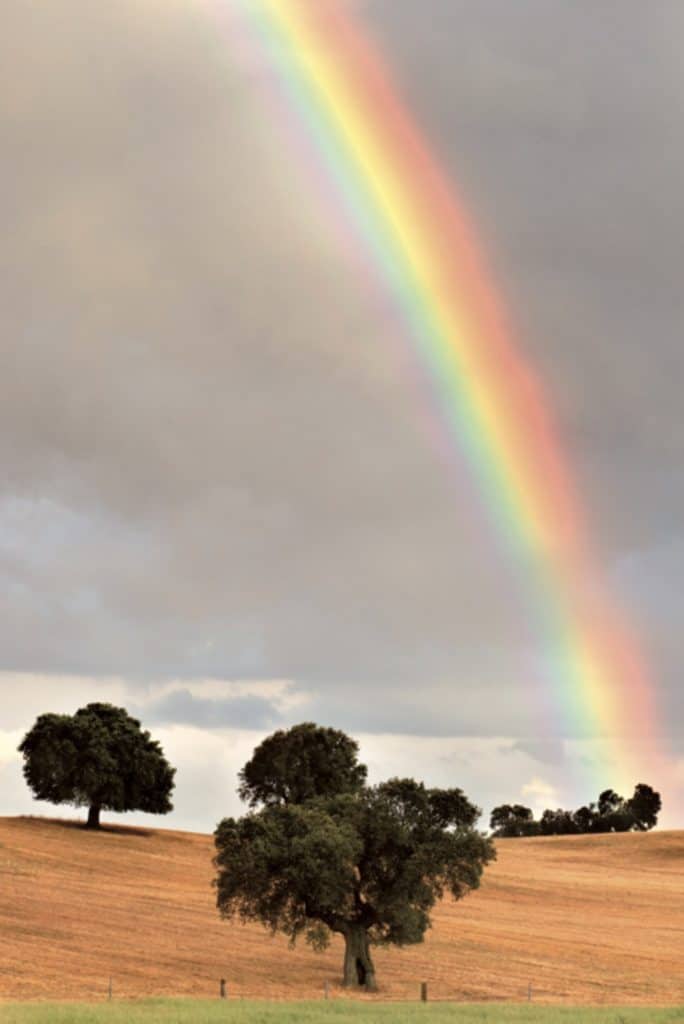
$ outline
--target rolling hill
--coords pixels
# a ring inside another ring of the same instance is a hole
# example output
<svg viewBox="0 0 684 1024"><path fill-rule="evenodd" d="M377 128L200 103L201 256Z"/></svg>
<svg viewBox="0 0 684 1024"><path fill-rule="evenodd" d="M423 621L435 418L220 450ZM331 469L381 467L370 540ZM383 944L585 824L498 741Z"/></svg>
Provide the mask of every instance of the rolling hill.
<svg viewBox="0 0 684 1024"><path fill-rule="evenodd" d="M26 818L0 819L0 999L105 999L111 978L114 997L161 995L215 996L221 976L227 979L230 996L305 998L321 996L326 980L336 996L342 946L336 941L324 955L303 946L291 951L284 937L273 937L258 927L221 922L214 906L211 838L205 835L119 827L92 834L72 823ZM419 981L427 980L431 997L467 1000L527 1000L529 984L534 1002L671 1005L684 1002L684 832L499 840L497 862L487 870L482 888L459 903L445 902L435 912L433 929L423 946L375 952L382 998L417 997Z"/></svg>

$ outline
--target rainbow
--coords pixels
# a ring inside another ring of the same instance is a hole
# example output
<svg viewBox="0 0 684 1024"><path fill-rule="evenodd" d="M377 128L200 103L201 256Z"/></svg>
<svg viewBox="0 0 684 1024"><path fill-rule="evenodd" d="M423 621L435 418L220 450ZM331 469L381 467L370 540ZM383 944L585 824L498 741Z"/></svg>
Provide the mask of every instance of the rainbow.
<svg viewBox="0 0 684 1024"><path fill-rule="evenodd" d="M233 0L232 8L266 57L282 100L295 115L338 200L334 213L352 223L398 313L430 388L450 448L456 447L467 463L492 532L518 579L538 642L557 713L570 736L604 739L606 762L592 768L593 781L631 789L641 772L635 740L657 741L661 735L653 701L654 687L632 631L601 587L597 562L588 540L584 514L541 382L514 342L461 201L394 85L384 60L345 0Z"/></svg>

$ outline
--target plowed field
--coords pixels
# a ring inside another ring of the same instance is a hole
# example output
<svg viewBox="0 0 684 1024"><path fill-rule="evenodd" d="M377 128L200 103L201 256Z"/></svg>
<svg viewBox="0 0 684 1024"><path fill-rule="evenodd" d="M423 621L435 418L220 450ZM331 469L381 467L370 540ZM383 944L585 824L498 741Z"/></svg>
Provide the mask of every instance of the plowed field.
<svg viewBox="0 0 684 1024"><path fill-rule="evenodd" d="M68 823L35 819L0 819L0 999L102 999L111 984L114 998L155 995L215 996L222 976L232 997L320 998L327 980L334 998L341 964L341 945L337 942L323 955L302 947L292 951L283 937L272 938L259 927L220 922L214 906L211 838L204 835L116 827L94 834ZM670 1005L684 1003L684 831L644 834L499 841L497 862L488 869L481 889L460 903L444 902L435 912L433 929L423 946L375 953L382 998L416 999L420 981L428 981L430 998L474 1001L501 1000L586 1004Z"/></svg>

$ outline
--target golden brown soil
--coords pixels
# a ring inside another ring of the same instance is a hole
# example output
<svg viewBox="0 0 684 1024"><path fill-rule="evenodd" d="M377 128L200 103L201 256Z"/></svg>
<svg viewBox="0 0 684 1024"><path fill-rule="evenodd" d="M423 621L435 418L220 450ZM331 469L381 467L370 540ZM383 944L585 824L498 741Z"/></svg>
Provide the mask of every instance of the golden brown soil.
<svg viewBox="0 0 684 1024"><path fill-rule="evenodd" d="M320 997L327 979L335 992L341 965L341 947L337 940L326 954L316 954L304 946L292 952L283 937L272 938L258 927L221 922L214 907L211 837L197 834L117 828L94 834L66 822L0 818L0 998L103 999L111 976L114 996L165 995L215 996L221 976L227 979L231 995L301 998ZM526 1000L530 982L534 1001L585 1003L676 1004L684 1001L684 831L646 834L499 841L497 862L488 869L481 889L460 903L444 902L435 912L433 929L424 945L374 954L384 998L416 998L420 981L427 980L433 998Z"/></svg>

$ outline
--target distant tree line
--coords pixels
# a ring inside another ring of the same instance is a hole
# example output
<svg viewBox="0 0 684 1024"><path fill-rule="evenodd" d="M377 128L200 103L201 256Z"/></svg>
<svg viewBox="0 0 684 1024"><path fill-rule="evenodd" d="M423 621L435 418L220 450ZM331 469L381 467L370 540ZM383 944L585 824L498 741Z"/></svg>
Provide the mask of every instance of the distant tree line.
<svg viewBox="0 0 684 1024"><path fill-rule="evenodd" d="M503 804L493 809L489 824L495 838L643 831L647 831L655 827L662 804L660 794L647 784L636 784L633 796L627 800L609 788L600 794L596 803L591 803L576 810L546 809L540 819L536 821L531 809L519 804Z"/></svg>

